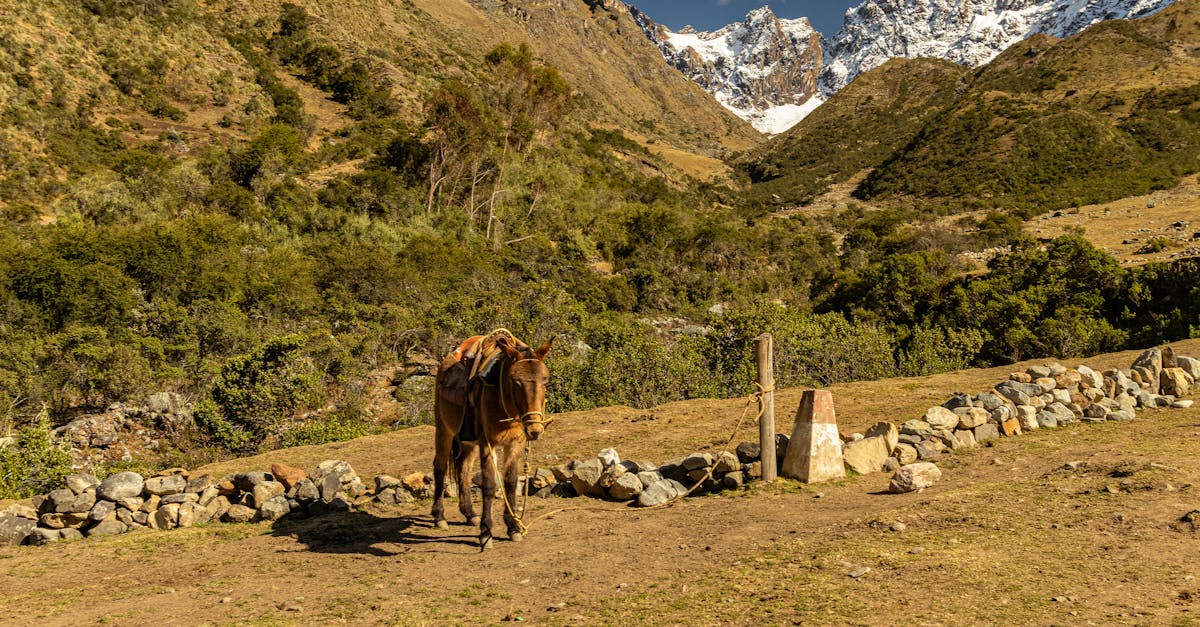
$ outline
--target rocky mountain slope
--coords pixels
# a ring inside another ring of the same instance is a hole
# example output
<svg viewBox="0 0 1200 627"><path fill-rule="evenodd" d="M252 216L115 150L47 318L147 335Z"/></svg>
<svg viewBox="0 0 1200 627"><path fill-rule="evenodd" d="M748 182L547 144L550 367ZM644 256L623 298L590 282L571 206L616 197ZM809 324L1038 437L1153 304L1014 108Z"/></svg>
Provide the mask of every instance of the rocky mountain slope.
<svg viewBox="0 0 1200 627"><path fill-rule="evenodd" d="M1161 10L1175 0L969 0L960 3L947 0L868 0L847 12L842 29L829 39L813 30L806 19L778 19L767 6L749 13L746 19L713 32L697 32L689 27L674 33L635 9L631 11L647 36L660 48L666 61L714 95L718 101L765 133L776 134L790 127L860 75L894 58L935 58L975 67L990 61L1014 43L1039 34L1063 39L1101 21L1141 17Z"/></svg>
<svg viewBox="0 0 1200 627"><path fill-rule="evenodd" d="M826 52L826 63L821 76L821 88L826 93L836 92L862 73L879 66L891 58L931 57L949 60L966 66L978 66L991 60L1017 41L1039 34L1060 38L1067 37L1101 21L1142 17L1162 9L1175 0L965 0L868 0L848 11L842 28L829 42Z"/></svg>
<svg viewBox="0 0 1200 627"><path fill-rule="evenodd" d="M777 18L767 6L753 11L741 22L729 25L715 32L699 32L689 27L675 33L632 7L631 12L648 37L658 46L668 63L715 96L720 103L752 124L760 131L770 134L780 133L806 115L822 101L817 89L817 78L822 66L822 51L820 36L805 18L790 20Z"/></svg>

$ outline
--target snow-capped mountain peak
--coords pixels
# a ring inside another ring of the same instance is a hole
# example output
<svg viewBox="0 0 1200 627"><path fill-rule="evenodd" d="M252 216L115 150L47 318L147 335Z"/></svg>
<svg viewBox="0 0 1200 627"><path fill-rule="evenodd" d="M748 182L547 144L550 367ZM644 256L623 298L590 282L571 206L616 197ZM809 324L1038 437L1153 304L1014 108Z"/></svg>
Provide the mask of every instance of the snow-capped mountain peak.
<svg viewBox="0 0 1200 627"><path fill-rule="evenodd" d="M860 74L880 66L891 58L935 57L974 67L985 63L1016 42L1038 33L1065 38L1103 20L1143 17L1172 4L1175 0L867 0L847 11L840 31L829 41L813 29L806 18L780 19L766 6L751 11L744 20L712 32L699 32L689 26L674 33L631 6L631 13L668 62L713 94L722 104L766 133L779 133L793 125Z"/></svg>

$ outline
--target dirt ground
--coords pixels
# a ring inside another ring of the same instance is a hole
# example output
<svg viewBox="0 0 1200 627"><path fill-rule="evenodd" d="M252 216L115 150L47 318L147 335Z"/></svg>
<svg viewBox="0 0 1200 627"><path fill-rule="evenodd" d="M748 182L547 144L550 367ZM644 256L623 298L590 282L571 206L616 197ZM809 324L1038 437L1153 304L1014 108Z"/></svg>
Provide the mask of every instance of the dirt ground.
<svg viewBox="0 0 1200 627"><path fill-rule="evenodd" d="M1002 440L938 460L945 477L932 489L908 495L884 494L888 477L878 473L810 487L788 481L734 493L690 499L669 509L646 511L585 499L530 499L531 530L523 544L499 540L493 551L478 553L474 530L462 524L451 504L452 527L444 531L431 527L427 502L270 524L221 524L44 546L0 548L0 623L47 624L488 624L514 620L552 625L609 624L1106 624L1193 624L1200 609L1200 511L1200 494L1200 408L1141 412L1133 423L1071 426ZM658 461L723 444L746 403L736 400L680 402L648 410L617 408L561 415L533 452L538 465L592 454L611 445L628 458ZM955 391L981 392L1020 366L837 386L832 390L843 431L860 429L878 420L914 418ZM338 444L285 450L208 467L209 472L262 469L276 459L307 468L327 458L347 459L366 479L380 472L401 473L428 467L431 429L417 428ZM788 432L801 390L782 390L777 400L778 431ZM1129 352L1086 360L1093 367L1127 365L1137 353ZM1200 339L1176 344L1179 354L1200 354ZM747 424L738 440L754 440L755 427Z"/></svg>

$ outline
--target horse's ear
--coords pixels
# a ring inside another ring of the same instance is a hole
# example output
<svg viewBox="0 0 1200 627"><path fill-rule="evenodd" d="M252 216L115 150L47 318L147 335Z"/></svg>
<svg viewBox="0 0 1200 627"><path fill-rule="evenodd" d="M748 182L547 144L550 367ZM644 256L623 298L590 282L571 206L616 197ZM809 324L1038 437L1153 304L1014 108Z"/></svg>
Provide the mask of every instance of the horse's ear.
<svg viewBox="0 0 1200 627"><path fill-rule="evenodd" d="M501 349L509 358L511 360L515 362L521 359L520 351L511 345L506 337L502 336L496 338L495 345Z"/></svg>
<svg viewBox="0 0 1200 627"><path fill-rule="evenodd" d="M553 336L550 340L545 343L535 351L535 354L538 359L544 361L546 357L549 353L551 349L552 344L555 338Z"/></svg>

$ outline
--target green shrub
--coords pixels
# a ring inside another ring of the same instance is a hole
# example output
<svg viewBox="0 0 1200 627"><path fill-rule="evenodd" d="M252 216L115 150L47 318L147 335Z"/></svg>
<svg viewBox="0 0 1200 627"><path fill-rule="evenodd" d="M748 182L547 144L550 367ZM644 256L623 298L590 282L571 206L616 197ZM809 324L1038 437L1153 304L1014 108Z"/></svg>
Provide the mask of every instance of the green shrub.
<svg viewBox="0 0 1200 627"><path fill-rule="evenodd" d="M19 430L15 444L0 448L0 499L21 499L61 487L63 478L72 472L72 462L69 454L52 443L50 426L47 420L47 414L43 411L36 423Z"/></svg>

